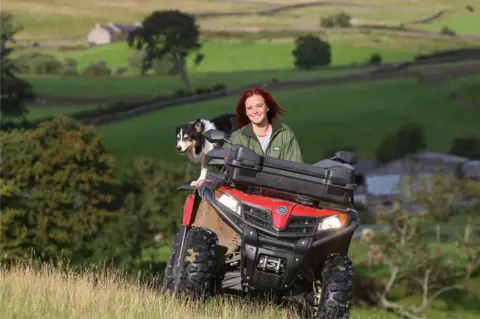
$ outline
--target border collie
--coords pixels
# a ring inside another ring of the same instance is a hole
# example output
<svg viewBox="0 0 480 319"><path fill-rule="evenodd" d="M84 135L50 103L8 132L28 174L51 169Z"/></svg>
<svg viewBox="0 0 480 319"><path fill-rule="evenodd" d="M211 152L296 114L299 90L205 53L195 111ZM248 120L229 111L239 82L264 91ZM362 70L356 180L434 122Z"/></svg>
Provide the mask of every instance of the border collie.
<svg viewBox="0 0 480 319"><path fill-rule="evenodd" d="M207 171L207 167L205 163L205 155L210 151L215 148L223 146L224 142L211 143L205 139L202 133L209 130L214 129L224 131L229 137L236 128L236 115L231 113L226 113L211 119L196 119L195 121L176 127L176 150L183 155L186 155L190 161L196 164L201 163L201 172L198 180L191 182L190 186L195 186L200 181L206 178Z"/></svg>

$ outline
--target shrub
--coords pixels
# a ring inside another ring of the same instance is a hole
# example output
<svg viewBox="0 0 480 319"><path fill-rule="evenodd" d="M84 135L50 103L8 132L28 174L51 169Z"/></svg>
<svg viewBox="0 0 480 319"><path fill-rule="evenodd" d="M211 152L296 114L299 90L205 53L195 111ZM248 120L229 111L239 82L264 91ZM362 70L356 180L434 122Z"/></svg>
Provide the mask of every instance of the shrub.
<svg viewBox="0 0 480 319"><path fill-rule="evenodd" d="M342 12L337 13L334 18L335 20L335 25L339 27L349 27L351 26L350 19L351 21L351 16L346 13L342 11Z"/></svg>
<svg viewBox="0 0 480 319"><path fill-rule="evenodd" d="M132 74L137 75L141 75L145 74L146 70L146 66L144 65L144 61L146 54L146 52L142 50L134 50L129 56L127 60L128 68Z"/></svg>
<svg viewBox="0 0 480 319"><path fill-rule="evenodd" d="M315 67L329 65L331 62L331 47L329 43L321 40L318 36L310 35L305 35L297 38L295 42L295 48L292 52L295 60L294 64L298 69L309 70Z"/></svg>
<svg viewBox="0 0 480 319"><path fill-rule="evenodd" d="M129 69L128 68L124 66L119 66L121 67L117 67L113 73L113 75L121 75L125 74L129 72Z"/></svg>
<svg viewBox="0 0 480 319"><path fill-rule="evenodd" d="M120 261L125 265L132 266L150 262L143 260L142 252L155 250L156 244L153 237L159 233L165 234L168 238L177 231L181 220L183 204L187 193L175 191L178 186L189 181L189 172L184 165L167 163L151 158L142 157L130 162L123 179L122 192L124 200L125 214L109 224L102 235L95 242L95 261L109 260Z"/></svg>
<svg viewBox="0 0 480 319"><path fill-rule="evenodd" d="M73 58L69 57L68 57L64 60L63 64L60 74L64 76L77 76L78 74L77 67L77 63Z"/></svg>
<svg viewBox="0 0 480 319"><path fill-rule="evenodd" d="M335 26L336 25L334 17L330 16L328 17L322 17L321 20L320 24L322 28L323 27L330 28Z"/></svg>
<svg viewBox="0 0 480 319"><path fill-rule="evenodd" d="M88 65L81 71L81 75L84 76L109 76L112 74L112 70L107 65L106 61L101 60L99 61L93 62Z"/></svg>
<svg viewBox="0 0 480 319"><path fill-rule="evenodd" d="M350 27L351 25L351 16L346 13L342 11L343 12L339 12L332 16L324 17L320 18L320 23L321 27L325 27L329 28L336 27Z"/></svg>
<svg viewBox="0 0 480 319"><path fill-rule="evenodd" d="M456 35L455 31L454 31L447 26L445 26L441 29L441 33L445 35L454 36Z"/></svg>
<svg viewBox="0 0 480 319"><path fill-rule="evenodd" d="M63 63L55 57L51 55L39 53L32 53L28 54L23 54L18 57L14 59L14 63L19 70L21 74L32 75L60 75L63 67Z"/></svg>
<svg viewBox="0 0 480 319"><path fill-rule="evenodd" d="M416 123L407 123L401 127L397 132L387 135L383 141L381 142L376 151L376 159L383 163L388 162L409 154L412 154L426 147L424 134L422 126Z"/></svg>
<svg viewBox="0 0 480 319"><path fill-rule="evenodd" d="M454 155L466 157L475 160L480 160L480 138L474 137L461 137L454 139L451 146L450 153Z"/></svg>
<svg viewBox="0 0 480 319"><path fill-rule="evenodd" d="M153 68L155 74L160 75L175 75L179 73L179 72L178 68L174 60L170 55L163 56L165 57L154 59L152 62L152 70Z"/></svg>
<svg viewBox="0 0 480 319"><path fill-rule="evenodd" d="M382 63L382 56L380 54L376 53L373 53L369 59L368 63L373 65L377 65Z"/></svg>
<svg viewBox="0 0 480 319"><path fill-rule="evenodd" d="M102 225L116 214L117 203L116 198L115 162L113 157L101 142L100 137L93 127L87 126L63 114L50 121L43 122L35 130L1 133L2 161L0 178L7 183L7 198L2 197L1 250L3 260L18 260L30 258L33 251L41 260L52 260L63 256L68 258L73 262L80 262L92 253L92 242L94 237L102 232Z"/></svg>

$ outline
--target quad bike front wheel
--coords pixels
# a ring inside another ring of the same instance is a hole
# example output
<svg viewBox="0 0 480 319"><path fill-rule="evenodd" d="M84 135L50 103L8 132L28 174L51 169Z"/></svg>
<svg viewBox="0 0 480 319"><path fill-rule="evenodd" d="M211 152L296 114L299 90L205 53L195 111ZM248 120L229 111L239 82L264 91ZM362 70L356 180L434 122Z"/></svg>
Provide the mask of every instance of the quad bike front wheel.
<svg viewBox="0 0 480 319"><path fill-rule="evenodd" d="M213 232L206 228L196 227L187 230L183 247L180 251L181 243L181 234L174 241L169 258L164 281L164 289L184 297L190 298L197 300L206 298L214 294L217 283L218 264L216 253L216 247L218 240L217 235Z"/></svg>
<svg viewBox="0 0 480 319"><path fill-rule="evenodd" d="M322 285L320 301L316 315L316 319L348 319L350 316L350 305L353 294L354 270L353 262L346 256L342 256L338 254L330 254L324 264L322 272Z"/></svg>

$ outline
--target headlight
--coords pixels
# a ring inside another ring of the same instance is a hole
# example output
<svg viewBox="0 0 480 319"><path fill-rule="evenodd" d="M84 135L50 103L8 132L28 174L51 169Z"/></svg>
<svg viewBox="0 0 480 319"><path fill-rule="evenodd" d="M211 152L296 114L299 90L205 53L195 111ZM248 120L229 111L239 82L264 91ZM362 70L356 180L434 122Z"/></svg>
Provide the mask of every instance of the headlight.
<svg viewBox="0 0 480 319"><path fill-rule="evenodd" d="M346 221L346 216L340 215L334 215L336 216L331 216L326 218L321 221L319 225L317 230L326 230L330 229L341 228L344 224Z"/></svg>
<svg viewBox="0 0 480 319"><path fill-rule="evenodd" d="M238 200L231 196L226 194L221 194L218 198L217 200L222 204L234 212L239 215L241 215L241 208L242 208L241 204Z"/></svg>

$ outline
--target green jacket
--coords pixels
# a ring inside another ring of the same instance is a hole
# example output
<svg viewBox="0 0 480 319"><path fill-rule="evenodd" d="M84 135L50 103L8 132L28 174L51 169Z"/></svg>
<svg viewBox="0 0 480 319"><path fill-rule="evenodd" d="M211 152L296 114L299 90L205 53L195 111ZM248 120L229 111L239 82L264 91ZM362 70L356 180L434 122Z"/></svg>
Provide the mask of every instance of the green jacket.
<svg viewBox="0 0 480 319"><path fill-rule="evenodd" d="M251 123L233 132L229 140L234 144L238 144L252 149L258 154L291 161L303 162L301 151L297 140L292 130L287 125L277 121L272 122L272 131L271 138L265 153L264 153L259 141L254 132ZM225 147L230 147L229 143L224 143Z"/></svg>

